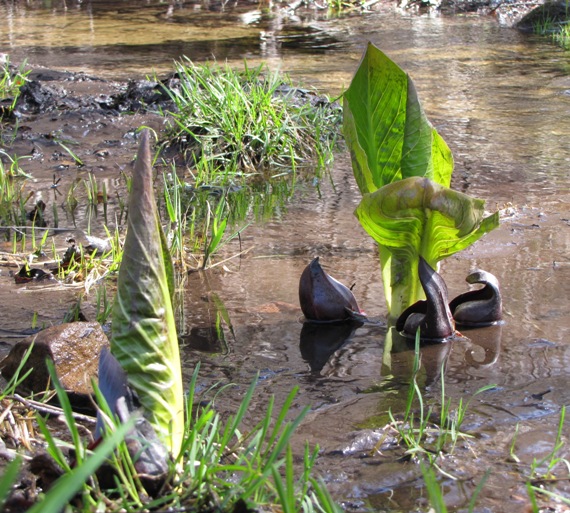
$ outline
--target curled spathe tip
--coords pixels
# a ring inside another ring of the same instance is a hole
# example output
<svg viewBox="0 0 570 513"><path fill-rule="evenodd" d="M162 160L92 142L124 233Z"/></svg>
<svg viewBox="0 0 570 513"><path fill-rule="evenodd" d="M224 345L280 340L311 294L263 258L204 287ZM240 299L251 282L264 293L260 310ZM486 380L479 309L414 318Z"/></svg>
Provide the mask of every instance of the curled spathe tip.
<svg viewBox="0 0 570 513"><path fill-rule="evenodd" d="M461 294L448 303L447 287L441 276L420 256L418 265L419 277L426 296L426 300L416 302L405 310L396 322L396 329L406 336L414 337L419 328L421 340L428 342L443 342L451 338L456 334L455 325L459 325L463 327L481 327L493 325L502 322L502 302L498 280L494 275L482 270L475 270L467 276L466 281L471 284L484 284L482 288Z"/></svg>
<svg viewBox="0 0 570 513"><path fill-rule="evenodd" d="M467 276L466 281L470 284L483 284L482 288L464 293L459 295L450 302L450 309L457 324L466 327L482 327L496 324L502 322L502 300L498 279L492 274L482 270L475 270Z"/></svg>

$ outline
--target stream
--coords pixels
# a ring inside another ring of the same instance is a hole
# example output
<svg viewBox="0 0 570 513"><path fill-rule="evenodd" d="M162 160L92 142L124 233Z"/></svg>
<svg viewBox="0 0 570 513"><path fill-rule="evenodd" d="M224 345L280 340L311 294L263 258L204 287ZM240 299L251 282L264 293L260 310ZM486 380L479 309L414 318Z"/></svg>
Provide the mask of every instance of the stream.
<svg viewBox="0 0 570 513"><path fill-rule="evenodd" d="M79 72L106 80L69 85L94 91L115 86L116 81L172 71L172 61L185 55L198 63L213 57L239 67L243 60L288 73L297 82L335 96L348 86L368 40L375 44L412 76L427 115L453 151L456 167L451 187L486 200L488 210L503 209L501 225L470 248L442 262L440 271L452 297L469 289L464 277L475 267L493 273L501 283L505 324L466 332L454 343L424 347L418 382L427 404L440 403L443 363L445 392L455 407L460 398L470 401L462 430L471 435L439 460L442 491L448 508L465 512L476 487L491 469L474 511L502 513L526 510L530 502L525 486L533 461L549 454L555 443L562 405L570 404L570 254L570 54L541 38L501 26L491 17L471 15L449 17L412 14L382 3L371 13L329 19L310 10L267 15L257 4L126 2L91 1L67 4L56 1L41 3L0 2L0 53L8 53L12 62L53 70ZM349 511L428 511L428 503L419 466L406 460L387 429L389 410L400 415L405 407L415 351L398 341L385 352L386 312L377 249L352 213L361 199L346 150L336 157L330 176L318 185L300 182L292 197L276 208L269 220L252 224L222 251L229 257L246 248L246 254L208 271L189 273L181 284L179 320L186 378L200 361L200 383L202 390L216 383L236 385L218 399L220 411L232 412L258 372L259 384L251 409L252 423L273 394L280 406L295 385L299 388L291 413L311 407L293 442L299 456L305 441L322 449L316 467L335 499ZM92 172L108 183L111 197L119 188L118 171L126 167L135 151L135 141L123 136L145 122L160 130L162 120L134 115L113 123L103 117L56 112L41 119L21 120L35 136L17 143L22 152L41 147L45 158L21 163L33 177L30 187L48 203L47 213L58 207L74 179ZM351 287L369 323L318 331L304 324L298 301L298 278L314 256L318 256L327 272ZM82 289L63 285L43 287L15 285L10 268L0 267L0 329L26 330L35 314L40 326L58 323ZM87 163L83 169L58 168L50 141L36 135L57 130L79 143L77 153ZM562 479L548 488L570 500L569 473L561 465L556 472ZM567 511L559 501L540 494L538 504L553 511ZM232 324L222 323L223 335L213 329L222 303ZM56 175L61 178L60 197L50 188ZM93 157L102 147L110 150L108 158ZM0 336L4 351L16 341ZM568 441L570 426L565 421L562 440ZM567 444L556 455L569 458ZM481 387L491 384L497 386L474 396ZM65 248L64 233L56 241Z"/></svg>

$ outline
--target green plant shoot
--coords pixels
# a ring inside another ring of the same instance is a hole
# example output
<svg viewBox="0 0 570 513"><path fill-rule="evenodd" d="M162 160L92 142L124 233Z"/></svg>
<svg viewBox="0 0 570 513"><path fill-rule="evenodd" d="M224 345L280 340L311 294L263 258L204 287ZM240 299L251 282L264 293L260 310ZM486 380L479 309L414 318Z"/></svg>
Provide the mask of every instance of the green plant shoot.
<svg viewBox="0 0 570 513"><path fill-rule="evenodd" d="M345 93L344 110L344 133L351 153L354 175L363 197L355 213L364 228L378 243L386 299L390 318L396 319L407 306L424 297L417 271L420 254L435 269L439 261L469 246L487 232L499 225L498 211L485 218L483 201L449 189L453 167L453 158L447 145L428 120L420 104L411 78L376 47L370 43L349 88Z"/></svg>
<svg viewBox="0 0 570 513"><path fill-rule="evenodd" d="M370 43L349 88L344 94L343 113L343 131L351 153L355 178L362 194L371 193L389 183L414 176L427 177L441 185L449 187L453 170L453 157L447 145L428 120L418 99L414 84L408 75L375 46Z"/></svg>
<svg viewBox="0 0 570 513"><path fill-rule="evenodd" d="M141 133L141 142L136 161L130 194L128 224L113 313L111 350L127 374L130 385L136 390L146 415L156 431L173 454L177 456L181 445L184 421L182 380L179 350L171 298L173 286L173 275L172 264L160 223L152 185L152 168L148 134L146 130Z"/></svg>

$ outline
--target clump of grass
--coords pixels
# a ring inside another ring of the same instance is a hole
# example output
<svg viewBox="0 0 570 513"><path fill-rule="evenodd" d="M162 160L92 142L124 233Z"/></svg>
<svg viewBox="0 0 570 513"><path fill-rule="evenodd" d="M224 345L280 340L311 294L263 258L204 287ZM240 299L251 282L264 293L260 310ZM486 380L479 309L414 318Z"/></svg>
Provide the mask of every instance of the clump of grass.
<svg viewBox="0 0 570 513"><path fill-rule="evenodd" d="M352 10L357 9L365 9L365 2L361 0L327 0L326 3L329 9L329 12L338 13Z"/></svg>
<svg viewBox="0 0 570 513"><path fill-rule="evenodd" d="M430 503L430 512L439 513L446 513L449 511L445 502L442 490L437 480L437 476L432 467L420 464L421 471L423 476L426 489ZM481 480L476 487L473 494L470 499L467 509L468 513L473 513L477 500L485 484L491 473L491 469L488 469Z"/></svg>
<svg viewBox="0 0 570 513"><path fill-rule="evenodd" d="M0 66L0 124L10 118L20 95L22 86L25 84L27 76L30 72L25 70L25 61L17 69L10 65L8 60Z"/></svg>
<svg viewBox="0 0 570 513"><path fill-rule="evenodd" d="M193 269L204 269L219 265L221 261L214 262L212 257L231 241L237 239L252 219L263 219L269 217L277 208L282 207L287 198L292 194L293 186L289 180L269 180L259 184L247 185L208 185L196 186L185 181L177 174L176 167L172 166L170 173L164 175L164 195L165 231L171 254L175 261ZM244 252L241 247L229 259Z"/></svg>
<svg viewBox="0 0 570 513"><path fill-rule="evenodd" d="M562 494L553 491L549 489L552 485L555 485L561 481L567 481L570 476L570 461L564 457L565 449L566 444L564 440L563 431L565 421L566 407L562 406L560 412L556 438L550 452L538 459L534 458L528 469L526 479L526 487L530 502L530 511L537 513L542 510L538 505L537 497L544 497L556 500L558 502L570 507L570 499ZM522 465L520 459L516 456L515 449L516 440L518 435L518 424L517 424L510 448L510 460L514 462L518 465Z"/></svg>
<svg viewBox="0 0 570 513"><path fill-rule="evenodd" d="M559 26L559 30L552 35L554 41L560 45L566 48L570 48L570 20Z"/></svg>
<svg viewBox="0 0 570 513"><path fill-rule="evenodd" d="M570 21L557 21L553 19L546 18L534 24L533 31L537 34L548 36L550 36L554 42L563 47L568 48L570 47Z"/></svg>
<svg viewBox="0 0 570 513"><path fill-rule="evenodd" d="M546 4L536 9L542 13L531 23L534 33L551 37L555 43L565 48L570 48L570 1L566 0L564 6L554 3Z"/></svg>
<svg viewBox="0 0 570 513"><path fill-rule="evenodd" d="M25 194L25 178L31 178L23 170L20 165L20 158L11 156L4 151L0 149L0 226L22 226L26 224L26 213L25 206L32 194Z"/></svg>
<svg viewBox="0 0 570 513"><path fill-rule="evenodd" d="M79 244L77 247L74 242L69 248L63 260L57 257L57 277L62 280L68 283L72 283L83 282L85 291L88 294L91 288L95 285L103 282L107 277L115 275L118 271L122 258L123 252L121 236L117 227L112 234L108 229L106 225L102 225L108 238L100 240L108 246L101 249L93 248Z"/></svg>
<svg viewBox="0 0 570 513"><path fill-rule="evenodd" d="M195 65L187 58L175 64L177 80L171 80L166 91L177 107L171 114L173 121L167 135L170 144L178 144L193 165L200 167L197 185L227 183L228 179L243 179L278 169L293 173L301 165L324 165L332 160L332 152L339 134L341 111L339 107L307 91L293 87L288 78L268 71L264 66L249 68L246 63L243 71L234 71L228 66L220 66L214 63Z"/></svg>
<svg viewBox="0 0 570 513"><path fill-rule="evenodd" d="M425 458L431 465L435 465L444 450L448 453L452 453L457 443L461 439L472 438L466 433L462 433L461 428L469 405L472 398L481 393L497 387L493 384L484 386L477 390L469 400L465 401L461 398L453 411L451 398L446 397L443 364L441 370L441 395L439 416L435 415L434 406L427 406L416 379L420 369L419 333L416 338L414 365L404 413L402 419L396 419L391 410L388 412L392 427L396 429L400 442L405 447L407 456ZM416 410L413 405L417 405Z"/></svg>
<svg viewBox="0 0 570 513"><path fill-rule="evenodd" d="M255 381L250 385L236 413L223 421L215 409L214 401L198 401L196 395L199 367L195 369L186 399L186 426L181 452L171 464L169 481L155 497L148 496L142 488L134 469L132 458L124 440L125 433L135 424L123 425L113 418L107 405L100 404L110 425L104 451L100 447L94 452L87 449L80 435L81 430L64 391L58 381L52 365L50 372L69 431L76 463L72 466L62 450L70 444L54 438L41 416L38 420L48 453L62 470L62 475L30 511L58 511L75 496L65 511L74 512L103 510L107 512L122 511L216 511L220 513L239 511L282 511L286 513L308 512L337 513L341 511L324 486L312 473L319 447L313 450L305 449L301 462L296 465L289 443L292 434L307 412L307 408L289 421L297 390L292 391L280 410L276 411L271 400L262 419L253 427L242 431L241 426L250 406L256 387ZM115 484L112 490L102 488L94 472L105 460L115 474ZM0 488L0 502L7 492ZM104 401L96 388L97 401ZM217 397L223 390L211 390ZM107 458L116 445L115 454Z"/></svg>
<svg viewBox="0 0 570 513"><path fill-rule="evenodd" d="M0 388L0 439L10 442L6 445L9 447L25 448L27 450L32 450L34 434L33 418L28 409L22 407L16 402L11 399L17 389L31 373L32 369L24 370L25 365L33 349L33 342L23 355L22 359L14 373L3 388ZM0 492L0 509L1 511L2 502L9 490L9 487L4 493ZM14 451L10 448L8 454ZM0 481L4 481L4 476ZM16 457L15 461L20 459ZM17 468L13 470L17 472Z"/></svg>

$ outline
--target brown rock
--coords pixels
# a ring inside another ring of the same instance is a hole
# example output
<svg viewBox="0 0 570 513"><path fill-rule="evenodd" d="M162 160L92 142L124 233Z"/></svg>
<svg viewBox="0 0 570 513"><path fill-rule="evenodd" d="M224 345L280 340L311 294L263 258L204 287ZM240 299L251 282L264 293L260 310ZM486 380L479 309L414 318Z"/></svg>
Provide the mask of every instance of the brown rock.
<svg viewBox="0 0 570 513"><path fill-rule="evenodd" d="M34 343L33 349L20 375L24 374L28 369L33 368L31 373L22 384L21 388L27 392L40 393L49 387L49 375L45 361L47 357L51 358L55 365L56 371L62 386L67 390L82 394L90 394L92 389L91 384L91 378L97 376L99 354L102 348L109 345L107 337L98 323L94 322L75 322L62 324L45 329L17 343L12 349L8 355L0 364L0 371L5 378L9 379L13 376L30 345Z"/></svg>

